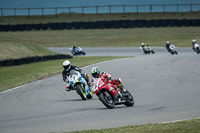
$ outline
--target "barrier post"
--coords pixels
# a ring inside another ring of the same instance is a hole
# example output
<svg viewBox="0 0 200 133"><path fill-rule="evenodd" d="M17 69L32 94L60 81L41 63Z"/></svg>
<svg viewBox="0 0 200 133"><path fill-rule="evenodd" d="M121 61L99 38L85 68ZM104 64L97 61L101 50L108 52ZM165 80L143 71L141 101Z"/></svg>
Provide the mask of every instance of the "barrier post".
<svg viewBox="0 0 200 133"><path fill-rule="evenodd" d="M43 7L42 9L42 18L43 16Z"/></svg>
<svg viewBox="0 0 200 133"><path fill-rule="evenodd" d="M125 6L123 4L123 15L125 12Z"/></svg>
<svg viewBox="0 0 200 133"><path fill-rule="evenodd" d="M16 16L16 8L14 8L14 16Z"/></svg>
<svg viewBox="0 0 200 133"><path fill-rule="evenodd" d="M69 16L71 16L71 7L69 7Z"/></svg>
<svg viewBox="0 0 200 133"><path fill-rule="evenodd" d="M111 15L111 4L109 7L109 12Z"/></svg>
<svg viewBox="0 0 200 133"><path fill-rule="evenodd" d="M138 5L136 5L137 13L138 15Z"/></svg>
<svg viewBox="0 0 200 133"><path fill-rule="evenodd" d="M163 5L163 11L165 14L165 5Z"/></svg>
<svg viewBox="0 0 200 133"><path fill-rule="evenodd" d="M98 6L96 6L96 14L98 14Z"/></svg>
<svg viewBox="0 0 200 133"><path fill-rule="evenodd" d="M57 16L57 8L55 8L56 10L56 18Z"/></svg>
<svg viewBox="0 0 200 133"><path fill-rule="evenodd" d="M28 8L28 17L30 17L30 8Z"/></svg>
<svg viewBox="0 0 200 133"><path fill-rule="evenodd" d="M193 11L192 8L192 3L190 6L190 11L192 12Z"/></svg>
<svg viewBox="0 0 200 133"><path fill-rule="evenodd" d="M177 3L177 13L179 13L179 5Z"/></svg>
<svg viewBox="0 0 200 133"><path fill-rule="evenodd" d="M149 10L150 8L150 13L152 13L152 8L153 10L152 5L150 5Z"/></svg>
<svg viewBox="0 0 200 133"><path fill-rule="evenodd" d="M84 7L82 5L82 16L84 13Z"/></svg>

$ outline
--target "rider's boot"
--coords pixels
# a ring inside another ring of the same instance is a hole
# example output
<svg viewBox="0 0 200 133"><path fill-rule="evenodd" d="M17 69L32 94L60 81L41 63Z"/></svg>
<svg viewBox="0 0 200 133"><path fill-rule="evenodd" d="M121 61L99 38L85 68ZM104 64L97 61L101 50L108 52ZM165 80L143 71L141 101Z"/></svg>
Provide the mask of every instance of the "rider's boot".
<svg viewBox="0 0 200 133"><path fill-rule="evenodd" d="M126 91L122 84L119 84L118 86L122 92L125 92Z"/></svg>
<svg viewBox="0 0 200 133"><path fill-rule="evenodd" d="M67 83L66 88L65 86L66 90L67 91L71 91L70 87L70 83Z"/></svg>

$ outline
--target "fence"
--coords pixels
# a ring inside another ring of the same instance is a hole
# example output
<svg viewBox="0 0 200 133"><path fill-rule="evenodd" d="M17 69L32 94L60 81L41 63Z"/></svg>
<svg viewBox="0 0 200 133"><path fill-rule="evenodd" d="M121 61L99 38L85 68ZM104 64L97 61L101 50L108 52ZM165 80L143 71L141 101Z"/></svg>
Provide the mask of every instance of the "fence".
<svg viewBox="0 0 200 133"><path fill-rule="evenodd" d="M160 12L164 12L162 13L169 12L178 12L176 13L183 12L187 12L200 11L200 4L166 4L162 5L118 5L98 6L92 6L72 7L59 7L39 8L0 8L0 15L3 16L14 16L23 15L27 16L38 15L44 16L45 15L55 14L55 16L56 16L61 13L66 13L70 14L72 13L91 14L111 13L140 13L147 12L145 13Z"/></svg>

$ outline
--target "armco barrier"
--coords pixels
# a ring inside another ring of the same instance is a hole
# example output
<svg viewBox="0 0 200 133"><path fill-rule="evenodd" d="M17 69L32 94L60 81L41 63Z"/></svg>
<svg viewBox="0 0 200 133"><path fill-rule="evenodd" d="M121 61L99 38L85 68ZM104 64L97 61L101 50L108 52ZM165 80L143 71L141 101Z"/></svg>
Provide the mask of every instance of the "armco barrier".
<svg viewBox="0 0 200 133"><path fill-rule="evenodd" d="M67 59L74 58L70 55L66 54L59 54L55 55L50 55L38 56L26 57L17 59L13 59L1 60L0 62L0 66L12 66L17 65L26 64L34 62L46 61L49 60L63 59Z"/></svg>
<svg viewBox="0 0 200 133"><path fill-rule="evenodd" d="M145 27L172 27L179 26L177 27L186 26L200 26L200 19L180 19L182 20L176 19L159 19L153 20L155 19L151 20L118 20L106 21L86 22L67 22L51 23L47 23L41 24L43 23L35 24L29 24L7 25L0 25L0 31L5 31L3 32L12 31L16 31L35 30L42 30L40 29L46 30L50 28L50 29L54 30L73 29L102 29L107 28L105 29L116 28L126 28Z"/></svg>

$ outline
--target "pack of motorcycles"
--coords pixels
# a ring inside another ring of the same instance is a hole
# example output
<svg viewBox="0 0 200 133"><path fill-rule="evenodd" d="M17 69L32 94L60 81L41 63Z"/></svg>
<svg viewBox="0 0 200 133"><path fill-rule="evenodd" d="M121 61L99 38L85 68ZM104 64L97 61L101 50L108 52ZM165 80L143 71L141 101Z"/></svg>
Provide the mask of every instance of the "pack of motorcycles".
<svg viewBox="0 0 200 133"><path fill-rule="evenodd" d="M92 83L88 83L84 77L77 71L73 70L70 72L69 81L70 85L71 83L72 89L73 90L75 90L82 99L83 100L92 99L94 93L98 98L99 96L99 100L108 108L111 109L115 107L115 105L118 105L123 104L128 107L130 107L134 105L134 98L132 94L122 85L123 86L119 88L118 86L114 84L110 84L109 82L105 81L100 78L97 78L92 81ZM142 47L144 48L140 47L140 48L144 54L155 54L155 51L151 49L151 47L147 45L148 46ZM86 55L82 48L78 47L77 48L74 52L71 47L69 50L74 55ZM169 52L173 55L175 54L177 55L178 53L175 46L172 43L169 48L170 48ZM193 48L194 52L196 52L198 55L200 52L199 44L197 43L196 43ZM89 79L89 74L88 77Z"/></svg>

